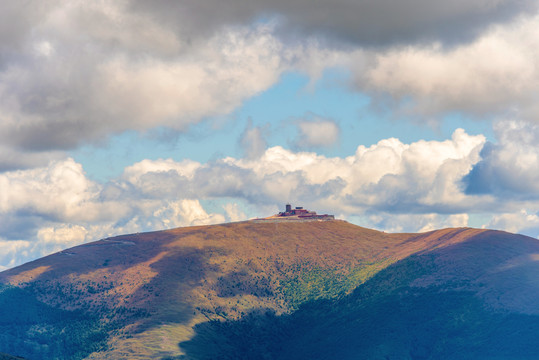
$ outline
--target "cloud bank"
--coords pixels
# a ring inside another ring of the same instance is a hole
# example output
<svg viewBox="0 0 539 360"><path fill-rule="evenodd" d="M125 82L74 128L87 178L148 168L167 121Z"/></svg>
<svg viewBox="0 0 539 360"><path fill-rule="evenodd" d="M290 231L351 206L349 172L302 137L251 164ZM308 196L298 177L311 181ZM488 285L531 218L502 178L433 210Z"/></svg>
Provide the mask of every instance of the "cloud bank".
<svg viewBox="0 0 539 360"><path fill-rule="evenodd" d="M359 145L354 154L344 157L326 157L313 152L291 151L278 146L270 147L257 157L248 156L241 158L226 157L205 163L190 160L176 161L171 159L143 160L125 168L121 176L104 184L89 180L81 165L70 158L51 162L48 166L31 169L5 172L0 175L0 240L6 252L0 265L7 267L72 245L113 235L191 225L210 224L248 219L246 213L252 216L267 216L277 212L284 203L290 202L323 212L335 213L340 218L353 219L363 225L390 231L425 231L446 226L468 226L469 214L490 214L488 225L515 231L519 229L538 230L539 191L536 172L539 147L524 142L533 140L538 127L522 122L504 122L497 125L501 138L496 145L488 143L483 135L470 135L461 129L456 130L451 138L444 141L419 141L407 144L395 138L384 139L369 147ZM516 172L518 177L497 176Z"/></svg>
<svg viewBox="0 0 539 360"><path fill-rule="evenodd" d="M264 216L278 211L278 205L291 201L322 212L331 212L364 225L392 231L424 231L443 226L466 226L475 214L486 219L481 224L539 235L538 139L539 99L539 25L536 0L427 1L423 0L375 0L315 2L304 0L251 1L171 0L101 2L49 0L24 2L8 0L0 2L0 232L0 267L12 266L62 248L111 235L181 226L243 220L249 216ZM245 157L221 157L205 163L189 160L142 160L124 168L122 175L103 183L93 181L68 152L85 144L106 144L109 136L130 131L142 133L162 128L171 133L189 132L192 126L213 117L231 116L244 102L268 90L289 72L306 74L312 83L333 67L349 75L347 89L361 94L398 121L436 121L451 113L495 122L497 143L459 129L446 141L417 141L406 144L396 138L383 139L368 147L360 144L354 153L338 157L321 156L317 151L340 143L340 119L312 118L297 120L298 138L289 140L293 150L270 144L267 127L249 123L237 142Z"/></svg>
<svg viewBox="0 0 539 360"><path fill-rule="evenodd" d="M402 106L400 114L410 112L431 116L458 111L481 115L517 112L518 119L537 120L537 85L539 58L534 50L539 42L535 1L500 0L437 2L418 0L395 2L369 0L312 3L304 0L284 1L253 1L248 4L234 0L216 3L212 0L91 2L90 1L28 1L23 7L16 1L4 1L0 6L2 33L10 36L0 36L0 141L9 155L0 156L0 171L44 165L50 157L59 158L59 153L90 143L106 143L108 136L131 130L144 132L157 127L166 127L172 131L188 131L190 126L207 118L229 114L246 100L268 89L287 71L303 71L316 78L325 69L337 66L348 68L354 73L356 89L376 99L389 97ZM301 124L305 144L318 144L312 125Z"/></svg>
<svg viewBox="0 0 539 360"><path fill-rule="evenodd" d="M406 144L394 138L383 140L369 147L361 146L351 156L330 158L311 152L295 152L279 147L271 147L257 158L222 158L205 164L188 160L177 162L170 159L141 161L126 168L120 177L105 184L89 180L80 164L71 159L53 161L47 167L7 172L0 175L0 240L11 249L28 248L26 257L21 253L12 261L4 262L2 266L10 266L39 252L45 253L82 242L117 234L200 224L207 224L247 219L241 208L252 206L257 208L256 216L267 216L278 211L278 206L290 201L323 212L340 211L337 215L345 218L361 216L372 226L401 230L426 230L442 224L466 225L467 213L479 205L503 204L491 195L467 194L461 180L482 161L480 154L486 142L484 136L472 136L459 129L446 141L422 141ZM217 201L223 204L206 211L201 201ZM512 206L499 207L500 212Z"/></svg>
<svg viewBox="0 0 539 360"><path fill-rule="evenodd" d="M416 43L420 41L436 39L451 43L467 40L494 22L506 22L521 14L533 11L538 7L536 1L487 0L471 1L459 0L449 2L418 0L406 0L397 2L388 0L370 0L350 1L342 0L317 2L314 6L309 0L278 0L274 1L256 0L247 3L237 0L228 0L217 2L213 0L189 0L180 2L161 0L150 3L144 1L136 0L129 3L134 13L143 14L151 13L159 21L176 27L177 31L187 33L192 37L214 31L228 24L248 23L262 17L278 16L282 24L283 33L316 34L340 41L363 45L382 46L399 43Z"/></svg>
<svg viewBox="0 0 539 360"><path fill-rule="evenodd" d="M25 61L7 66L0 74L0 110L2 114L0 125L0 141L11 148L35 151L69 149L88 142L102 140L108 135L129 130L143 131L159 126L166 126L172 129L182 130L206 117L229 113L246 98L254 95L272 85L286 66L278 54L280 45L266 29L259 28L252 30L230 30L215 36L202 44L198 44L189 54L179 54L170 58L142 55L135 58L126 56L124 52L110 52L106 49L95 49L89 43L87 47L58 45L52 42L38 52L23 54ZM43 40L38 40L35 45L43 46ZM83 42L81 38L72 39L73 42ZM73 54L73 47L79 50Z"/></svg>
<svg viewBox="0 0 539 360"><path fill-rule="evenodd" d="M301 148L326 147L333 145L339 140L340 130L338 125L333 121L329 119L317 118L311 120L301 120L297 122L297 124L299 131L299 136L296 141L296 145Z"/></svg>
<svg viewBox="0 0 539 360"><path fill-rule="evenodd" d="M371 92L377 95L391 98L401 115L418 114L428 117L439 117L447 113L461 112L481 117L494 116L498 118L517 117L522 120L538 122L539 118L538 96L539 54L531 49L539 47L539 17L534 15L516 20L508 26L494 25L472 42L459 45L448 49L439 42L434 42L428 45L399 47L373 54L371 62L366 66L356 67L355 84L358 90Z"/></svg>

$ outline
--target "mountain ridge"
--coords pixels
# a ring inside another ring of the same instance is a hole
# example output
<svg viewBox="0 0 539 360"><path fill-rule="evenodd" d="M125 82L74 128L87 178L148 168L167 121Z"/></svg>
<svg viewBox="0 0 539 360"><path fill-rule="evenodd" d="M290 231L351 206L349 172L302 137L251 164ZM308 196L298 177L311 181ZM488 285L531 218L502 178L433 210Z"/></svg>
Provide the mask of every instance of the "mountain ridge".
<svg viewBox="0 0 539 360"><path fill-rule="evenodd" d="M424 259L435 256L432 273L405 275L414 277L405 285L415 291L441 287L454 288L453 283L459 281L467 283L456 290L470 292L482 302L492 308L533 315L538 311L532 300L539 297L536 284L524 281L524 289L507 289L509 285L500 284L490 272L498 264L515 267L528 266L533 271L536 264L524 255L539 253L539 241L527 237L491 230L467 228L450 228L418 234L391 234L364 228L339 220L318 222L257 223L253 221L173 229L148 233L123 235L77 246L0 273L0 284L18 289L43 306L72 316L93 342L95 351L77 355L81 358L148 358L190 356L178 344L192 350L200 338L197 331L203 325L218 322L234 324L267 312L278 318L288 318L297 312L304 313L306 304L321 304L351 297L379 274L413 258ZM390 282L380 288L379 293L386 294L405 274L393 274ZM481 260L475 267L468 264L470 255ZM10 348L0 347L0 351L11 353ZM510 290L517 296L507 297ZM488 250L488 256L483 258L481 254ZM35 352L39 353L39 346L34 344Z"/></svg>

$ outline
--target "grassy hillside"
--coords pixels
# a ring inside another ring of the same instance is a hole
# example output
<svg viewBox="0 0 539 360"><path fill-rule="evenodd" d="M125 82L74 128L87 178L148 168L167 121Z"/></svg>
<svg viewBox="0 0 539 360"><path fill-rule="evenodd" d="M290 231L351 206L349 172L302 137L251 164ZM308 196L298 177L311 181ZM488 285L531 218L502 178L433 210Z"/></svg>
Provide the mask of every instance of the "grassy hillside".
<svg viewBox="0 0 539 360"><path fill-rule="evenodd" d="M378 344L371 354L403 354L416 344L411 337L430 332L407 322L419 316L427 304L435 304L428 318L443 325L450 315L469 312L472 323L462 322L465 329L496 323L498 311L534 318L539 287L530 275L535 269L533 254L539 254L539 241L505 233L473 229L448 229L422 234L389 234L359 227L342 221L267 223L255 221L212 226L182 228L158 232L120 236L76 247L0 273L0 282L5 283L0 293L0 319L7 316L0 334L0 350L29 358L98 359L136 359L175 358L194 359L227 358L300 358L302 346L313 343L311 358L330 358L336 346L357 355ZM418 345L428 355L442 346L428 342ZM23 343L22 351L13 352L15 340ZM388 340L376 344L378 338ZM415 335L407 326L418 331Z"/></svg>
<svg viewBox="0 0 539 360"><path fill-rule="evenodd" d="M56 308L37 300L35 295L31 291L31 286L24 289L13 286L0 286L0 348L7 353L20 354L34 358L64 359L65 358L83 358L92 352L105 348L107 335L107 326L101 323L97 316L79 311L67 311ZM80 344L86 344L82 348Z"/></svg>
<svg viewBox="0 0 539 360"><path fill-rule="evenodd" d="M187 354L177 359L329 359L535 359L539 351L539 343L536 339L539 332L539 307L537 295L539 266L534 255L539 248L536 240L502 233L488 232L463 243L414 255L385 268L351 294L337 299L311 301L302 305L298 311L280 316L270 311L253 313L237 321L223 322L207 322L196 327L196 335L189 341L180 344ZM451 258L452 266L446 263ZM509 276L512 282L505 282Z"/></svg>

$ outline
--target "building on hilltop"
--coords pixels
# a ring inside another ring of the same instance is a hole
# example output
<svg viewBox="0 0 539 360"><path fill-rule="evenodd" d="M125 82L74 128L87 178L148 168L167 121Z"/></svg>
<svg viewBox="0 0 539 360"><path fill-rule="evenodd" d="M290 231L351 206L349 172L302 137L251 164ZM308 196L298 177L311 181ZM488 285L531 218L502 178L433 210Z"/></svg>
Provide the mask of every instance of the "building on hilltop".
<svg viewBox="0 0 539 360"><path fill-rule="evenodd" d="M326 214L320 215L313 211L308 211L302 207L298 207L292 208L291 204L286 204L284 212L279 212L276 217L282 217L292 219L306 220L310 219L325 220L334 220L334 215L330 215Z"/></svg>

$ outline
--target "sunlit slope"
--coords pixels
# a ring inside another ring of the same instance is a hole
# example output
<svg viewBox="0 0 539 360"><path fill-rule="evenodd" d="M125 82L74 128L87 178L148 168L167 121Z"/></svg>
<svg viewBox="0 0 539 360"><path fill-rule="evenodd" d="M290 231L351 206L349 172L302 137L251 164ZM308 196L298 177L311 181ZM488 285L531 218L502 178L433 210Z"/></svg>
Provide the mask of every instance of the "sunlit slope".
<svg viewBox="0 0 539 360"><path fill-rule="evenodd" d="M468 287L460 286L491 307L529 313L534 312L535 282L521 279L522 273L511 273L511 269L525 268L526 273L534 270L533 253L539 253L539 246L536 240L509 234L473 229L448 229L422 234L389 234L363 228L341 221L283 222L252 222L183 228L158 232L120 236L76 247L0 273L0 279L5 285L0 296L3 310L12 322L0 322L0 351L35 358L51 358L63 349L54 347L54 342L81 343L79 351L61 354L61 358L117 358L150 359L184 355L190 358L212 358L199 349L211 349L202 339L211 339L222 332L211 328L201 331L218 319L221 326L231 326L231 334L235 333L234 326L268 311L280 322L306 312L304 304L335 303L334 312L346 314L338 308L346 301L352 301L351 309L365 302L356 295L368 287L384 294L406 278L406 286L421 289L441 288L464 281ZM380 274L391 274L413 254L422 258L437 255L436 266L421 274L408 274L402 270L380 284ZM22 298L34 312L32 317L16 312ZM25 339L23 351L13 352L10 343L17 336ZM503 264L507 267L503 282L492 271ZM77 333L81 339L70 338L64 330L69 325L71 333ZM212 352L232 350L234 343ZM520 296L509 296L515 287L519 288ZM15 330L8 328L22 318ZM296 343L311 340L307 335ZM371 277L368 283L353 291ZM61 321L70 318L68 325Z"/></svg>
<svg viewBox="0 0 539 360"><path fill-rule="evenodd" d="M459 242L422 251L393 264L379 272L349 295L333 300L318 300L307 303L294 313L279 316L269 313L252 315L236 321L200 324L196 328L196 334L190 341L180 344L188 356L182 359L245 359L260 356L270 359L292 360L315 359L536 359L539 352L537 337L539 333L539 243L536 239L500 232L486 231Z"/></svg>

